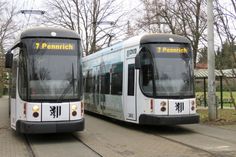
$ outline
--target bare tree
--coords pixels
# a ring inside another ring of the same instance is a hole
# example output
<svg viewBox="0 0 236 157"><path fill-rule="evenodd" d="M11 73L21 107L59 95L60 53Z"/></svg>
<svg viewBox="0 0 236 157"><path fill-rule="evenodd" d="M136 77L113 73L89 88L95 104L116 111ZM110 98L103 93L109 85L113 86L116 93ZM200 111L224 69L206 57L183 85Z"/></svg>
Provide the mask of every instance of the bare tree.
<svg viewBox="0 0 236 157"><path fill-rule="evenodd" d="M113 29L117 27L117 23L122 15L123 14L119 13L120 7L117 2L117 0L109 0L104 2L100 0L92 0L94 1L88 0L49 0L48 3L49 8L48 9L48 13L45 17L47 23L51 23L52 25L56 25L74 30L78 32L81 36L83 40L83 46L87 55L93 53L104 45L108 42L109 34ZM100 25L104 24L104 20L107 24L106 27ZM110 18L114 22L108 22ZM117 14L119 16L113 16Z"/></svg>
<svg viewBox="0 0 236 157"><path fill-rule="evenodd" d="M164 0L166 1L161 0L157 1L158 0L142 0L144 6L144 14L142 18L138 19L139 28L143 29L146 31L155 33L164 32L170 32L174 34L184 35L190 40L193 49L194 59L194 65L196 65L197 58L197 54L199 50L200 41L202 41L205 37L204 33L206 29L206 14L204 10L206 6L205 0L174 0L176 1L170 0ZM161 26L167 26L166 29L161 30Z"/></svg>
<svg viewBox="0 0 236 157"><path fill-rule="evenodd" d="M131 37L135 35L135 28L132 27L130 23L130 21L128 21L127 24L127 26L126 30L127 28L126 34L126 38L127 38Z"/></svg>
<svg viewBox="0 0 236 157"><path fill-rule="evenodd" d="M5 51L4 48L5 47L8 45L9 40L14 38L14 34L17 28L16 24L14 23L13 18L16 14L16 6L12 5L5 1L0 1L0 15L1 13L0 20L0 52L3 53Z"/></svg>
<svg viewBox="0 0 236 157"><path fill-rule="evenodd" d="M215 10L216 14L215 19L215 25L217 34L220 40L221 46L219 47L223 47L226 39L226 43L228 43L230 50L229 54L232 54L229 56L227 56L227 61L225 62L231 62L232 70L232 71L234 74L234 76L236 76L235 71L232 69L236 68L236 61L235 46L236 34L235 32L236 28L234 24L234 22L236 19L236 2L232 0L231 1L232 7L233 5L233 10L229 10L218 1L220 0L216 0L215 3ZM217 54L219 59L219 65L218 65L220 72L221 70L222 75L224 75L223 71L224 64L223 62L225 61L223 56L225 52L221 52L221 54ZM233 101L233 103L236 110L236 105L231 88L230 87L230 82L228 78L224 77L224 80L228 89L230 93L230 96ZM234 60L229 60L232 58Z"/></svg>
<svg viewBox="0 0 236 157"><path fill-rule="evenodd" d="M148 32L153 33L161 32L160 26L161 28L161 22L160 18L161 8L162 4L161 1L153 0L141 0L142 4L143 2L144 9L144 13L142 17L137 19L138 23L138 29L140 29L144 31L144 32Z"/></svg>
<svg viewBox="0 0 236 157"><path fill-rule="evenodd" d="M10 5L9 2L1 0L0 1L0 15L1 13L0 20L0 97L3 93L3 90L5 85L3 85L7 83L6 70L4 67L4 54L7 47L9 41L14 37L13 33L14 34L16 27L15 22L14 24L13 18L15 14L16 8L14 5Z"/></svg>
<svg viewBox="0 0 236 157"><path fill-rule="evenodd" d="M90 42L91 44L90 43L91 50L90 48L89 54L93 53L98 49L103 46L107 42L102 42L103 39L105 39L104 41L108 41L105 38L109 38L110 37L109 34L107 36L107 32L109 32L110 32L112 28L113 30L116 25L118 21L121 16L117 17L114 21L110 22L111 21L106 21L108 18L112 16L118 12L120 8L116 6L115 7L116 1L117 0L109 0L104 3L101 2L101 0L94 0L91 2L86 4L88 5L87 10L89 11L90 21L91 19L89 28L92 36L92 38ZM101 24L108 24L109 26L104 28L100 27Z"/></svg>

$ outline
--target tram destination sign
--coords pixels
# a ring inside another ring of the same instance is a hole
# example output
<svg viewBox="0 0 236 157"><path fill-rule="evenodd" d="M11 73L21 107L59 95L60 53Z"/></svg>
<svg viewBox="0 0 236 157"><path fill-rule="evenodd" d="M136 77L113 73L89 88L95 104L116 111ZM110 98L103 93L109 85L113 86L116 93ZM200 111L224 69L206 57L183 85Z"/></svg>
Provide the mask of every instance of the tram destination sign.
<svg viewBox="0 0 236 157"><path fill-rule="evenodd" d="M75 47L74 43L58 43L52 42L54 43L46 42L35 42L33 48L37 50L63 50L67 51L74 50L75 48Z"/></svg>
<svg viewBox="0 0 236 157"><path fill-rule="evenodd" d="M188 53L188 49L184 47L156 47L157 54L158 53L182 53L183 54Z"/></svg>

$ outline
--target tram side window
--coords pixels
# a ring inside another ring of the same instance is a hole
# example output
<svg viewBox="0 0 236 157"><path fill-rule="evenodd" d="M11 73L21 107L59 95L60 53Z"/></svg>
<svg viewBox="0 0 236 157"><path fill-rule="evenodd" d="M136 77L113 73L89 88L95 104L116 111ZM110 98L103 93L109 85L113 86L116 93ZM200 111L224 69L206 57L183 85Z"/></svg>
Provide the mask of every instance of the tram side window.
<svg viewBox="0 0 236 157"><path fill-rule="evenodd" d="M16 82L17 68L17 61L18 60L14 59L12 69L12 73L11 84L11 88L10 90L11 94L11 98L16 98Z"/></svg>
<svg viewBox="0 0 236 157"><path fill-rule="evenodd" d="M92 85L93 79L92 74L92 70L88 70L86 79L86 83L85 92L90 93L92 93L93 86Z"/></svg>
<svg viewBox="0 0 236 157"><path fill-rule="evenodd" d="M112 71L111 86L111 94L114 95L122 95L122 90L123 74L123 62L118 62L120 63L113 64L112 67Z"/></svg>
<svg viewBox="0 0 236 157"><path fill-rule="evenodd" d="M98 94L99 90L99 84L100 76L98 71L97 75L96 79L97 77L96 82L96 91Z"/></svg>
<svg viewBox="0 0 236 157"><path fill-rule="evenodd" d="M108 72L101 75L101 94L110 94L110 73Z"/></svg>
<svg viewBox="0 0 236 157"><path fill-rule="evenodd" d="M135 75L134 70L134 64L129 64L128 67L128 95L133 96L134 94L134 81L135 83L134 77L134 73Z"/></svg>
<svg viewBox="0 0 236 157"><path fill-rule="evenodd" d="M92 84L92 93L95 94L96 84L96 75L93 75L92 79L93 77Z"/></svg>
<svg viewBox="0 0 236 157"><path fill-rule="evenodd" d="M82 83L83 87L82 89L83 89L84 92L85 90L86 78L85 74L84 76L83 74L83 85Z"/></svg>
<svg viewBox="0 0 236 157"><path fill-rule="evenodd" d="M94 71L93 75L93 79L92 86L93 92L94 94L99 92L99 79L98 72L96 71Z"/></svg>
<svg viewBox="0 0 236 157"><path fill-rule="evenodd" d="M24 56L23 57L23 53L21 50L19 58L19 87L18 85L19 89L19 94L24 101L26 99L27 87L27 77L26 64L26 60Z"/></svg>
<svg viewBox="0 0 236 157"><path fill-rule="evenodd" d="M140 78L141 82L141 85L144 93L148 95L149 96L153 96L154 92L153 94L153 67L152 58L150 53L146 52L143 51L141 54L142 61L141 62L141 80Z"/></svg>

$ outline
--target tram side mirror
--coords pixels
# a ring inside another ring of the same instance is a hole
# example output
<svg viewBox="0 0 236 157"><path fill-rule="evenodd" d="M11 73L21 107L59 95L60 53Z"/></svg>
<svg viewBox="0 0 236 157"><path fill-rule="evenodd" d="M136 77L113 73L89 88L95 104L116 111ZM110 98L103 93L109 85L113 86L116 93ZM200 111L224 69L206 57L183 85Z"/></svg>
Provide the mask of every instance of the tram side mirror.
<svg viewBox="0 0 236 157"><path fill-rule="evenodd" d="M13 58L13 53L12 55L11 51L8 51L5 56L5 68L12 68Z"/></svg>
<svg viewBox="0 0 236 157"><path fill-rule="evenodd" d="M141 69L140 55L139 53L135 58L135 69Z"/></svg>

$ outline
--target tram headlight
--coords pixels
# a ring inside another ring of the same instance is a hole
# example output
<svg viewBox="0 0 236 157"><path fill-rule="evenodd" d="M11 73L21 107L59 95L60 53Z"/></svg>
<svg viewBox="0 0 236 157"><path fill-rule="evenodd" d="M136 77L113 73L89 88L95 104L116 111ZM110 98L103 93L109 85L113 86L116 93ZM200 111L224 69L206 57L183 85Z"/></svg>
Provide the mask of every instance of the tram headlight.
<svg viewBox="0 0 236 157"><path fill-rule="evenodd" d="M72 111L77 111L77 105L72 105L71 108Z"/></svg>
<svg viewBox="0 0 236 157"><path fill-rule="evenodd" d="M167 104L165 101L161 101L160 105L160 109L163 113L164 111L165 113Z"/></svg>
<svg viewBox="0 0 236 157"><path fill-rule="evenodd" d="M32 109L34 113L35 112L39 112L39 106L38 105L34 105Z"/></svg>
<svg viewBox="0 0 236 157"><path fill-rule="evenodd" d="M77 108L78 108L76 104L73 104L71 107L71 109L72 113L71 111L72 116L76 116L77 114Z"/></svg>
<svg viewBox="0 0 236 157"><path fill-rule="evenodd" d="M160 105L163 107L167 106L166 105L166 102L165 101L161 101Z"/></svg>
<svg viewBox="0 0 236 157"><path fill-rule="evenodd" d="M72 111L72 116L76 116L77 114L77 112L76 111Z"/></svg>
<svg viewBox="0 0 236 157"><path fill-rule="evenodd" d="M33 117L37 118L39 115L39 109L40 109L38 105L34 105L32 108L33 113Z"/></svg>
<svg viewBox="0 0 236 157"><path fill-rule="evenodd" d="M191 103L191 110L194 111L196 107L196 103L195 100L192 100Z"/></svg>
<svg viewBox="0 0 236 157"><path fill-rule="evenodd" d="M39 113L37 112L33 112L33 117L37 118L39 115Z"/></svg>

